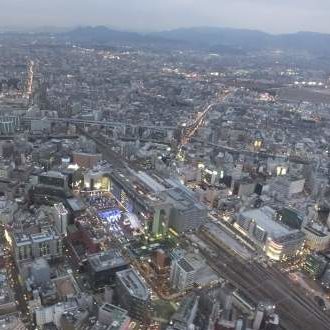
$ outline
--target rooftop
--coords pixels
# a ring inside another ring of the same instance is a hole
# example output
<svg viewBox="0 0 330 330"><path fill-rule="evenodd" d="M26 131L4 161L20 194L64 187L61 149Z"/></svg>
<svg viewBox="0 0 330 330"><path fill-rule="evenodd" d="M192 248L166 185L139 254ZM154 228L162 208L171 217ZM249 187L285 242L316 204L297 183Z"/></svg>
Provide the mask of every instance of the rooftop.
<svg viewBox="0 0 330 330"><path fill-rule="evenodd" d="M85 210L86 208L85 204L79 199L77 198L68 198L66 201L73 211L78 211Z"/></svg>
<svg viewBox="0 0 330 330"><path fill-rule="evenodd" d="M315 235L323 238L328 236L328 235L317 228L311 226L308 226L304 227L304 230L310 232Z"/></svg>
<svg viewBox="0 0 330 330"><path fill-rule="evenodd" d="M255 221L256 225L265 231L271 236L275 238L277 237L284 236L290 234L291 230L285 227L278 222L277 223L274 219L273 221L273 215L275 211L269 207L263 207L259 209L255 209L244 211L240 215L246 218L251 219Z"/></svg>
<svg viewBox="0 0 330 330"><path fill-rule="evenodd" d="M100 307L100 310L103 310L111 314L111 324L107 324L110 326L109 330L120 330L124 322L126 322L129 318L127 314L128 312L124 309L121 308L117 306L106 303Z"/></svg>
<svg viewBox="0 0 330 330"><path fill-rule="evenodd" d="M38 233L32 234L19 233L15 233L14 235L14 239L15 239L17 245L21 245L28 244L32 242L36 243L41 242L48 240L52 240L58 238L58 237L55 231L50 228L48 230L44 230Z"/></svg>
<svg viewBox="0 0 330 330"><path fill-rule="evenodd" d="M117 277L127 289L131 295L141 300L145 300L145 301L149 299L149 293L148 289L146 285L140 276L134 269L130 268L116 273Z"/></svg>
<svg viewBox="0 0 330 330"><path fill-rule="evenodd" d="M68 212L64 205L61 203L57 204L54 204L54 208L59 214L63 215L68 214Z"/></svg>
<svg viewBox="0 0 330 330"><path fill-rule="evenodd" d="M189 263L189 261L184 258L182 258L178 260L178 265L186 272L193 272L195 270L193 266Z"/></svg>
<svg viewBox="0 0 330 330"><path fill-rule="evenodd" d="M120 253L118 251L114 250L110 250L110 251L103 252L95 254L89 255L87 258L88 262L95 271L100 271L127 265L127 263Z"/></svg>
<svg viewBox="0 0 330 330"><path fill-rule="evenodd" d="M66 176L61 173L57 171L47 171L49 172L45 172L41 173L41 176L44 176L58 178L66 178L64 177Z"/></svg>

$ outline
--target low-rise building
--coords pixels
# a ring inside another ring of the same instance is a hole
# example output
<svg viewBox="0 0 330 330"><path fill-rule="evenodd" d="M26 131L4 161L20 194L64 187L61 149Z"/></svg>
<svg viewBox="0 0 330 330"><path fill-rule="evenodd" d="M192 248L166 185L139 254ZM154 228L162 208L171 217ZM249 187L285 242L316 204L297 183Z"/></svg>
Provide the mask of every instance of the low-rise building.
<svg viewBox="0 0 330 330"><path fill-rule="evenodd" d="M87 153L81 152L73 152L73 163L78 165L79 166L87 169L91 169L97 165L102 159L102 154Z"/></svg>
<svg viewBox="0 0 330 330"><path fill-rule="evenodd" d="M106 330L127 330L129 329L130 321L127 310L120 308L120 307L105 303L99 308L98 317L98 321L101 325L106 326L107 326Z"/></svg>

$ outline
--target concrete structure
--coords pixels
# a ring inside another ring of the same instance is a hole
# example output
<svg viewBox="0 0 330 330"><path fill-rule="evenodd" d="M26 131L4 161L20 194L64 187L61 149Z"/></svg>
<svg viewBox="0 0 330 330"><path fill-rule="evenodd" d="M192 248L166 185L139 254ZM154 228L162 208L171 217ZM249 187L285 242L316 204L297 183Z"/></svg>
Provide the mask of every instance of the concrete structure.
<svg viewBox="0 0 330 330"><path fill-rule="evenodd" d="M207 215L207 208L196 199L189 190L180 183L170 179L161 179L157 174L149 175L141 171L137 172L131 169L117 169L109 172L111 183L111 191L115 197L130 211L141 217L145 223L145 227L152 233L157 235L166 233L169 227L179 233L184 231L197 229L204 221Z"/></svg>
<svg viewBox="0 0 330 330"><path fill-rule="evenodd" d="M41 327L46 324L49 323L53 323L58 327L60 327L60 319L65 309L63 304L58 304L47 307L42 307L36 310L35 313L36 325Z"/></svg>
<svg viewBox="0 0 330 330"><path fill-rule="evenodd" d="M50 268L48 262L43 258L38 258L32 263L31 270L31 278L34 284L38 286L42 286L50 281Z"/></svg>
<svg viewBox="0 0 330 330"><path fill-rule="evenodd" d="M305 262L303 266L303 270L310 276L315 279L317 279L321 277L325 271L328 265L328 261L324 256L320 255L314 253L306 257L306 258Z"/></svg>
<svg viewBox="0 0 330 330"><path fill-rule="evenodd" d="M95 287L105 285L111 283L115 278L116 272L122 271L128 267L128 264L119 252L115 250L108 251L94 254L87 256L87 270L90 280L91 285Z"/></svg>
<svg viewBox="0 0 330 330"><path fill-rule="evenodd" d="M274 197L280 201L284 201L290 199L293 195L301 193L303 191L305 183L305 179L303 178L296 178L288 176L281 176L279 177L278 177L271 183L270 188L270 192Z"/></svg>
<svg viewBox="0 0 330 330"><path fill-rule="evenodd" d="M68 211L62 203L54 204L54 205L52 209L55 222L56 229L57 229L59 233L65 236L67 236L67 229L69 217L69 213Z"/></svg>
<svg viewBox="0 0 330 330"><path fill-rule="evenodd" d="M15 258L17 262L26 261L36 258L43 257L48 260L61 257L63 253L62 248L62 240L53 229L48 229L36 234L29 234L18 233L13 235L12 243L12 247L14 252Z"/></svg>
<svg viewBox="0 0 330 330"><path fill-rule="evenodd" d="M327 228L323 230L322 230L321 226L310 225L308 226L303 227L302 231L305 233L306 237L306 246L312 250L315 251L322 251L327 250L330 246L330 232Z"/></svg>
<svg viewBox="0 0 330 330"><path fill-rule="evenodd" d="M3 196L1 197L0 198L0 222L3 224L7 224L13 221L13 216L16 211L18 208L18 204Z"/></svg>
<svg viewBox="0 0 330 330"><path fill-rule="evenodd" d="M55 188L68 189L68 180L67 176L62 174L62 173L55 171L50 171L42 173L38 177L38 184L46 186L54 187Z"/></svg>
<svg viewBox="0 0 330 330"><path fill-rule="evenodd" d="M0 328L8 330L27 330L26 326L24 324L18 316L14 315L5 315L0 318Z"/></svg>
<svg viewBox="0 0 330 330"><path fill-rule="evenodd" d="M172 205L170 216L169 226L173 228L176 232L180 233L185 231L198 229L202 225L206 218L207 210L205 206L199 203L191 196L185 191L178 188L173 188L175 189L168 190L161 195L166 199L166 203Z"/></svg>
<svg viewBox="0 0 330 330"><path fill-rule="evenodd" d="M184 257L173 261L171 267L170 280L172 289L181 291L186 290L192 287L195 281L195 278L196 270L192 264L185 258Z"/></svg>
<svg viewBox="0 0 330 330"><path fill-rule="evenodd" d="M49 133L51 129L51 122L46 118L42 118L44 119L37 119L31 120L31 131L35 133Z"/></svg>
<svg viewBox="0 0 330 330"><path fill-rule="evenodd" d="M59 303L45 307L41 307L35 310L35 318L37 326L42 328L45 324L54 323L58 329L63 329L62 324L62 317L66 315L70 316L74 314L77 315L79 314L77 302L71 299L70 301L63 303Z"/></svg>
<svg viewBox="0 0 330 330"><path fill-rule="evenodd" d="M304 234L297 230L292 230L280 223L276 221L276 211L267 206L259 209L254 209L240 212L237 217L237 223L249 236L257 244L263 249L268 257L274 260L280 260L287 257L291 257L297 254L304 244Z"/></svg>
<svg viewBox="0 0 330 330"><path fill-rule="evenodd" d="M9 179L13 170L13 167L10 163L6 162L1 162L0 165L0 178Z"/></svg>
<svg viewBox="0 0 330 330"><path fill-rule="evenodd" d="M107 326L107 330L127 330L129 329L130 319L127 310L121 308L107 303L105 303L99 308L98 317L98 322L99 322L103 325Z"/></svg>
<svg viewBox="0 0 330 330"><path fill-rule="evenodd" d="M84 187L88 190L103 190L110 191L110 181L109 174L105 171L95 168L84 173Z"/></svg>
<svg viewBox="0 0 330 330"><path fill-rule="evenodd" d="M118 300L120 305L124 308L128 310L128 313L131 317L139 320L145 322L149 319L148 311L150 302L150 293L149 289L146 284L142 278L134 269L130 268L116 273L116 291Z"/></svg>
<svg viewBox="0 0 330 330"><path fill-rule="evenodd" d="M79 152L73 152L73 163L78 165L79 166L87 169L91 169L97 165L102 159L102 154L94 154Z"/></svg>
<svg viewBox="0 0 330 330"><path fill-rule="evenodd" d="M171 326L166 329L169 330L176 330L189 329L193 329L195 328L194 321L196 317L198 309L199 301L199 297L193 294L188 296L184 299L180 305L179 309L175 312L171 319Z"/></svg>

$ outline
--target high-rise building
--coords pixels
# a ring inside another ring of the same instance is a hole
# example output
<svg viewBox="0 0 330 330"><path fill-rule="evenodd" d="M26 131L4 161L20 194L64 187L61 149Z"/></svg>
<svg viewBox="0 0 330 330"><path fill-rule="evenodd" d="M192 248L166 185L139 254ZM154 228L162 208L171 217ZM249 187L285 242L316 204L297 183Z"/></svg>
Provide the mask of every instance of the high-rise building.
<svg viewBox="0 0 330 330"><path fill-rule="evenodd" d="M110 283L114 281L116 273L125 269L129 266L123 257L118 251L114 250L110 250L108 251L94 254L87 256L87 271L90 279L90 283L95 287L99 286L103 286Z"/></svg>
<svg viewBox="0 0 330 330"><path fill-rule="evenodd" d="M205 206L198 202L190 195L184 189L175 188L165 191L163 195L165 197L168 204L172 205L170 216L169 226L179 233L184 232L189 230L193 230L197 229L202 225L206 218L207 214L207 210Z"/></svg>
<svg viewBox="0 0 330 330"><path fill-rule="evenodd" d="M4 159L8 159L14 155L14 143L9 141L3 141L1 144L1 152L2 156Z"/></svg>
<svg viewBox="0 0 330 330"><path fill-rule="evenodd" d="M196 199L191 192L179 182L169 179L163 180L157 176L151 176L141 171L137 172L131 169L117 169L110 172L111 190L116 199L120 201L128 210L140 216L145 225L145 229L150 231L155 235L165 235L169 228L177 232L182 232L197 229L205 220L207 216L207 208Z"/></svg>
<svg viewBox="0 0 330 330"><path fill-rule="evenodd" d="M171 267L170 280L172 289L178 290L181 291L186 290L192 287L195 281L195 278L196 270L194 267L186 258L182 257L182 258L175 260L172 261Z"/></svg>
<svg viewBox="0 0 330 330"><path fill-rule="evenodd" d="M68 211L62 203L57 203L59 204L54 204L53 209L53 217L54 215L56 229L57 229L59 233L65 236L67 235L67 231L68 219L69 214Z"/></svg>
<svg viewBox="0 0 330 330"><path fill-rule="evenodd" d="M123 308L127 309L128 313L131 317L144 322L147 322L149 318L148 312L150 305L150 293L148 288L145 282L142 278L134 269L130 268L116 273L116 292L119 303Z"/></svg>

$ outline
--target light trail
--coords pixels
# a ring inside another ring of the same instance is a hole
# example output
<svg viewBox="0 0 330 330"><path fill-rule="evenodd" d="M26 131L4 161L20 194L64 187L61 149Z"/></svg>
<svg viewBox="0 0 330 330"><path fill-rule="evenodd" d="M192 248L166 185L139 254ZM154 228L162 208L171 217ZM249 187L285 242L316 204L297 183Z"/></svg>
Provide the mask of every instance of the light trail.
<svg viewBox="0 0 330 330"><path fill-rule="evenodd" d="M25 97L28 98L32 95L33 88L34 72L34 65L35 65L34 61L31 60L29 63L28 68L28 74L26 90Z"/></svg>
<svg viewBox="0 0 330 330"><path fill-rule="evenodd" d="M200 113L197 116L193 123L189 124L189 125L185 130L184 136L182 137L179 149L180 151L182 147L183 146L189 142L190 140L195 134L199 128L203 125L206 115L213 109L216 104L224 102L228 93L226 90L219 95L217 93L218 100L210 104Z"/></svg>

